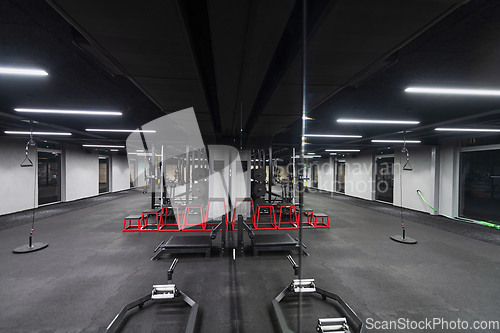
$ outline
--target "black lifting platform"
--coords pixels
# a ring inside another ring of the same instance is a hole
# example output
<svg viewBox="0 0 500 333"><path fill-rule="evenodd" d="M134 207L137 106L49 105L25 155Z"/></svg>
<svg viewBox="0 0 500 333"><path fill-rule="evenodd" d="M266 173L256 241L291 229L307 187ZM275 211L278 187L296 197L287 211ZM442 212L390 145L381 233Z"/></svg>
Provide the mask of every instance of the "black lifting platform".
<svg viewBox="0 0 500 333"><path fill-rule="evenodd" d="M280 233L270 234L262 234L256 235L248 224L244 222L242 215L238 215L238 241L237 246L241 253L245 250L243 236L243 231L247 231L248 236L251 240L251 245L250 249L253 251L253 255L257 258L259 251L292 251L294 250L301 251L301 246L303 247L302 251L304 255L309 255L304 249L307 247L297 239L292 238L289 234Z"/></svg>
<svg viewBox="0 0 500 333"><path fill-rule="evenodd" d="M206 258L210 258L211 250L213 250L212 242L217 236L217 232L221 231L221 248L214 248L223 251L224 253L226 236L225 232L226 224L225 215L223 215L220 223L212 229L210 236L199 235L189 236L172 236L167 241L163 240L154 250L155 254L150 260L156 260L165 254L170 253L205 253Z"/></svg>

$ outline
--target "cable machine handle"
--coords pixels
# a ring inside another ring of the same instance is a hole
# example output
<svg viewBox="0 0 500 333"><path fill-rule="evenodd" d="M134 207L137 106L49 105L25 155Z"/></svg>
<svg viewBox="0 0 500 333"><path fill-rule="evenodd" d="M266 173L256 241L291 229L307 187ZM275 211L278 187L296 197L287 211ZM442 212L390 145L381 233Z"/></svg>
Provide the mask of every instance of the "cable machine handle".
<svg viewBox="0 0 500 333"><path fill-rule="evenodd" d="M175 258L172 263L168 271L169 273L173 274L173 273L178 262L178 260L179 259Z"/></svg>
<svg viewBox="0 0 500 333"><path fill-rule="evenodd" d="M296 263L291 255L288 255L287 258L294 269L300 268L299 267Z"/></svg>

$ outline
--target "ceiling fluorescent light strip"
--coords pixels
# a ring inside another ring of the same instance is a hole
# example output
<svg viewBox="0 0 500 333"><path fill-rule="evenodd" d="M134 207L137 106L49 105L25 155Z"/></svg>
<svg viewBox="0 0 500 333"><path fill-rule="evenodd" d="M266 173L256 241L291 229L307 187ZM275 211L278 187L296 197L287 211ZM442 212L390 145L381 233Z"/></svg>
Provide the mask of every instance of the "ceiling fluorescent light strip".
<svg viewBox="0 0 500 333"><path fill-rule="evenodd" d="M48 74L45 70L30 69L16 68L0 67L0 74L8 74L21 75L42 76L47 76Z"/></svg>
<svg viewBox="0 0 500 333"><path fill-rule="evenodd" d="M18 112L42 113L46 113L67 114L77 114L98 115L122 115L122 112L116 111L103 111L81 110L68 110L46 109L38 109L18 108L13 109Z"/></svg>
<svg viewBox="0 0 500 333"><path fill-rule="evenodd" d="M320 155L305 155L302 157L307 158L318 158L322 156ZM300 155L296 155L295 158L300 158Z"/></svg>
<svg viewBox="0 0 500 333"><path fill-rule="evenodd" d="M136 130L118 129L86 129L86 131L93 132L124 132L131 133L135 132L150 133L156 133L156 130L140 130L134 129Z"/></svg>
<svg viewBox="0 0 500 333"><path fill-rule="evenodd" d="M343 123L359 123L380 124L418 124L421 122L417 121L396 120L380 120L360 119L353 119L341 118L336 120L338 121L336 122Z"/></svg>
<svg viewBox="0 0 500 333"><path fill-rule="evenodd" d="M441 94L464 95L489 96L500 96L500 90L494 90L472 89L465 89L443 88L409 87L405 89L405 92L414 93L418 93Z"/></svg>
<svg viewBox="0 0 500 333"><path fill-rule="evenodd" d="M500 129L480 129L462 128L435 128L436 131L454 131L473 132L500 132Z"/></svg>
<svg viewBox="0 0 500 333"><path fill-rule="evenodd" d="M343 135L325 134L305 134L304 137L325 137L342 138L360 138L363 136L357 135Z"/></svg>
<svg viewBox="0 0 500 333"><path fill-rule="evenodd" d="M67 136L71 136L72 134L73 133L61 132L38 132L20 131L4 131L5 134L13 134L30 135L31 133L34 135L54 135Z"/></svg>
<svg viewBox="0 0 500 333"><path fill-rule="evenodd" d="M421 143L421 141L417 140L371 140L371 142L376 143L410 143Z"/></svg>
<svg viewBox="0 0 500 333"><path fill-rule="evenodd" d="M125 146L115 145L98 145L84 144L83 147L96 148L125 148Z"/></svg>
<svg viewBox="0 0 500 333"><path fill-rule="evenodd" d="M360 152L360 150L358 149L327 149L324 151L329 152Z"/></svg>

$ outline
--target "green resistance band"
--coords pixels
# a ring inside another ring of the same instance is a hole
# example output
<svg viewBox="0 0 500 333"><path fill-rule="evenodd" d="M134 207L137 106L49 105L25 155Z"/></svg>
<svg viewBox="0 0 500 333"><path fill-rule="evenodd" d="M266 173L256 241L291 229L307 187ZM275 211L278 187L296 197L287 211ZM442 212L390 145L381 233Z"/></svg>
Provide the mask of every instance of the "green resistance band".
<svg viewBox="0 0 500 333"><path fill-rule="evenodd" d="M483 221L472 221L465 219L457 218L446 215L441 213L430 205L425 199L422 194L420 190L417 190L417 192L421 198L432 210L440 215L450 219L460 221L478 224L498 229L500 229L500 225L495 223Z"/></svg>

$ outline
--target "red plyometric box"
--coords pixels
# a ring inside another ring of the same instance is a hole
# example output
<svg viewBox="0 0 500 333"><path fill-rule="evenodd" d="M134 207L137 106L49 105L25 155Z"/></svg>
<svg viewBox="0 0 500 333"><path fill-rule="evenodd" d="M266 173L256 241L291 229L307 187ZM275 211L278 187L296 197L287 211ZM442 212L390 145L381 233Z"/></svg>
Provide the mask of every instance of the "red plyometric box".
<svg viewBox="0 0 500 333"><path fill-rule="evenodd" d="M140 230L143 231L158 231L160 223L159 222L159 211L157 210L148 210L150 211L146 211L142 212L142 221ZM151 223L150 221L154 216L154 219Z"/></svg>
<svg viewBox="0 0 500 333"><path fill-rule="evenodd" d="M206 229L206 223L203 206L186 206L184 212L183 222L183 226L182 228L183 230L192 231L205 231ZM200 223L190 223L189 218L189 210L199 210ZM190 228L193 226L197 226L197 228Z"/></svg>
<svg viewBox="0 0 500 333"><path fill-rule="evenodd" d="M270 205L257 205L253 226L254 226L254 230L273 230L277 229L276 218L275 213L274 206ZM261 226L259 226L259 222L262 209L267 209L265 208L269 209L270 221L271 222L261 222Z"/></svg>
<svg viewBox="0 0 500 333"><path fill-rule="evenodd" d="M330 227L329 218L326 214L316 214L315 217L315 224L316 228L328 228ZM318 222L318 220L321 220L321 223ZM326 219L326 224L325 222Z"/></svg>
<svg viewBox="0 0 500 333"><path fill-rule="evenodd" d="M237 230L237 223L236 218L237 212L236 210L238 206L238 203L248 203L250 204L251 214L251 223L253 226L254 220L254 207L253 200L249 199L246 199L242 200L236 200L235 202L235 206L232 218L232 230Z"/></svg>
<svg viewBox="0 0 500 333"><path fill-rule="evenodd" d="M159 232L160 231L182 231L183 221L181 223L179 211L178 207L162 207L161 211ZM167 215L170 209L174 214L175 220L176 221L168 223L167 216Z"/></svg>
<svg viewBox="0 0 500 333"><path fill-rule="evenodd" d="M278 222L278 229L294 229L298 228L298 224L296 222L296 210L294 205L279 205L280 209L279 217ZM282 218L283 210L289 209L289 211L290 221L282 221ZM282 226L282 223L285 223L291 225L289 226Z"/></svg>
<svg viewBox="0 0 500 333"><path fill-rule="evenodd" d="M140 215L132 215L124 218L123 228L122 231L140 231L141 226L142 222L142 216ZM133 221L136 221L135 225L134 223L133 225ZM128 225L127 223L128 221Z"/></svg>
<svg viewBox="0 0 500 333"><path fill-rule="evenodd" d="M298 210L296 210L296 220L298 225L300 222L300 215L298 214L304 213L306 216L306 221L302 222L303 223L301 227L304 228L315 228L315 218L314 213L312 209L303 209L302 211Z"/></svg>
<svg viewBox="0 0 500 333"><path fill-rule="evenodd" d="M221 222L210 222L209 224L208 220L210 204L213 203L222 203L224 207L224 212L226 223L226 230L228 230L228 224L227 222L228 220L226 208L225 201L224 199L210 199L208 202L207 207L205 220L207 226L213 225L216 226Z"/></svg>

